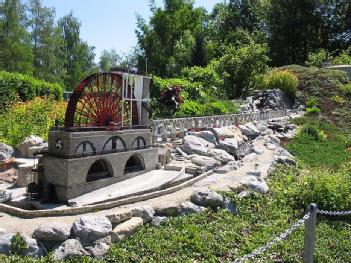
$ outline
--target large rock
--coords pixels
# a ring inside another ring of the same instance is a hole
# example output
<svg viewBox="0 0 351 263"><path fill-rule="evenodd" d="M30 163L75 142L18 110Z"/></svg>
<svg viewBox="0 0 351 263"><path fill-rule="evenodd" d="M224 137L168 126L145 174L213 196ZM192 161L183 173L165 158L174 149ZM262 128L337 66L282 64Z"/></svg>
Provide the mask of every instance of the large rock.
<svg viewBox="0 0 351 263"><path fill-rule="evenodd" d="M287 150L281 148L279 149L278 150L278 156L276 158L276 162L282 164L292 165L296 165L295 157L288 152Z"/></svg>
<svg viewBox="0 0 351 263"><path fill-rule="evenodd" d="M214 172L222 174L224 174L231 171L237 170L239 169L241 165L240 161L231 161L229 162L225 165L214 170Z"/></svg>
<svg viewBox="0 0 351 263"><path fill-rule="evenodd" d="M238 141L234 138L228 138L223 141L219 141L218 144L218 148L224 150L230 154L235 156L236 154L236 152L239 146Z"/></svg>
<svg viewBox="0 0 351 263"><path fill-rule="evenodd" d="M198 213L202 212L206 210L206 208L201 206L196 205L193 203L188 201L181 203L179 210L179 214L184 215L188 215L194 213Z"/></svg>
<svg viewBox="0 0 351 263"><path fill-rule="evenodd" d="M33 158L32 152L28 150L30 148L34 146L39 146L43 145L43 139L37 136L31 135L31 136L24 139L16 148L16 154L19 156L29 158Z"/></svg>
<svg viewBox="0 0 351 263"><path fill-rule="evenodd" d="M192 154L207 155L208 148L209 149L216 147L211 143L199 137L191 135L189 135L184 137L182 148L183 151L188 154Z"/></svg>
<svg viewBox="0 0 351 263"><path fill-rule="evenodd" d="M148 206L145 206L141 207L136 207L132 209L132 213L133 217L139 217L143 219L144 223L147 223L151 222L155 213L154 209L152 207Z"/></svg>
<svg viewBox="0 0 351 263"><path fill-rule="evenodd" d="M84 249L80 241L76 239L68 239L53 251L53 258L56 260L63 260L68 259L74 257L80 257L88 254Z"/></svg>
<svg viewBox="0 0 351 263"><path fill-rule="evenodd" d="M208 168L209 169L213 169L213 168L218 166L221 165L221 162L218 161L213 158L205 156L203 156L195 155L191 160L192 163L198 166L204 166Z"/></svg>
<svg viewBox="0 0 351 263"><path fill-rule="evenodd" d="M208 130L204 130L206 131L195 132L191 132L190 135L193 135L201 138L213 144L215 144L217 140L216 141L216 137L215 135L212 131Z"/></svg>
<svg viewBox="0 0 351 263"><path fill-rule="evenodd" d="M224 198L220 194L213 192L209 190L197 190L192 193L191 198L191 202L197 205L205 207L209 207L214 210L218 210L216 209L221 208L224 206Z"/></svg>
<svg viewBox="0 0 351 263"><path fill-rule="evenodd" d="M6 160L12 157L14 153L14 151L12 147L7 145L4 143L0 143L0 161Z"/></svg>
<svg viewBox="0 0 351 263"><path fill-rule="evenodd" d="M26 252L25 250L24 255L30 257L35 258L39 257L43 255L43 249L39 246L38 241L34 239L24 235L21 235L24 237L27 247ZM10 255L11 251L11 240L15 233L5 233L1 235L0 236L0 254L9 255Z"/></svg>
<svg viewBox="0 0 351 263"><path fill-rule="evenodd" d="M224 209L228 210L229 212L233 214L237 214L238 213L237 208L234 202L231 200L225 197L224 200Z"/></svg>
<svg viewBox="0 0 351 263"><path fill-rule="evenodd" d="M132 211L128 210L127 211L123 211L108 215L106 215L106 216L110 221L112 224L118 224L127 220L128 220L133 217L133 215Z"/></svg>
<svg viewBox="0 0 351 263"><path fill-rule="evenodd" d="M253 176L248 176L242 183L242 184L247 186L254 191L260 193L264 194L269 192L269 188L267 184L263 181L261 181L257 178Z"/></svg>
<svg viewBox="0 0 351 263"><path fill-rule="evenodd" d="M143 225L143 219L139 217L132 217L132 218L118 225L112 230L111 234L112 242L116 243L135 233L136 230Z"/></svg>
<svg viewBox="0 0 351 263"><path fill-rule="evenodd" d="M107 244L103 242L96 242L94 246L91 250L90 253L94 258L101 259L107 254L110 246Z"/></svg>
<svg viewBox="0 0 351 263"><path fill-rule="evenodd" d="M160 216L165 216L169 217L172 216L176 216L178 215L179 205L177 202L167 202L169 203L160 204L159 206L155 207L155 215Z"/></svg>
<svg viewBox="0 0 351 263"><path fill-rule="evenodd" d="M248 123L244 125L239 125L239 127L242 133L246 136L252 139L256 138L259 134L260 136L260 132L256 126L252 123Z"/></svg>
<svg viewBox="0 0 351 263"><path fill-rule="evenodd" d="M207 153L207 155L213 158L218 161L219 161L223 164L225 164L231 161L233 161L235 160L234 156L233 156L229 154L224 150L218 149L209 149Z"/></svg>
<svg viewBox="0 0 351 263"><path fill-rule="evenodd" d="M156 226L160 226L162 222L163 222L168 219L166 218L168 217L162 216L155 216L150 223L151 225Z"/></svg>
<svg viewBox="0 0 351 263"><path fill-rule="evenodd" d="M71 229L71 225L64 224L55 222L57 223L49 223L44 225L40 225L39 227L34 230L33 237L39 240L44 241L64 241L68 239L70 235Z"/></svg>
<svg viewBox="0 0 351 263"><path fill-rule="evenodd" d="M74 233L79 239L83 244L88 244L93 242L100 238L107 236L112 229L112 225L111 223L106 217L102 216L93 216L89 215L87 216L83 216L77 220L73 223L73 231Z"/></svg>

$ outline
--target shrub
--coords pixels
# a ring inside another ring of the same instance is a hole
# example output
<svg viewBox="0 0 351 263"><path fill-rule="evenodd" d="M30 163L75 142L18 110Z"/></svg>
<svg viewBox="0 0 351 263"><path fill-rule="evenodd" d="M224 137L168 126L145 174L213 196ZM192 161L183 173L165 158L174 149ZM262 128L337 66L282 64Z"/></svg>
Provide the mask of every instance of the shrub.
<svg viewBox="0 0 351 263"><path fill-rule="evenodd" d="M229 100L224 100L226 101L207 101L209 102L201 101L187 101L183 104L181 106L179 110L176 114L177 117L193 116L222 115L232 113L236 113L238 109L238 104L234 102Z"/></svg>
<svg viewBox="0 0 351 263"><path fill-rule="evenodd" d="M340 88L343 93L347 96L351 96L351 82L348 82L350 83L340 85Z"/></svg>
<svg viewBox="0 0 351 263"><path fill-rule="evenodd" d="M213 101L215 102L210 102L205 104L204 107L204 114L207 115L221 115L228 114L229 112L225 104L220 101Z"/></svg>
<svg viewBox="0 0 351 263"><path fill-rule="evenodd" d="M296 95L296 92L298 84L298 79L295 74L286 70L281 71L275 70L267 74L265 78L265 88L268 89L279 89L286 93L290 98L294 99Z"/></svg>
<svg viewBox="0 0 351 263"><path fill-rule="evenodd" d="M319 114L321 110L317 107L314 107L310 108L306 108L306 113L311 115L315 115Z"/></svg>
<svg viewBox="0 0 351 263"><path fill-rule="evenodd" d="M255 44L250 44L237 47L231 46L225 48L223 56L213 62L217 71L218 75L222 76L223 82L223 88L228 98L233 99L246 95L254 86L255 82L255 76L266 72L269 59L267 55L268 49L267 45Z"/></svg>
<svg viewBox="0 0 351 263"><path fill-rule="evenodd" d="M204 113L204 105L196 101L187 101L181 105L180 109L176 114L177 117L194 116L202 116Z"/></svg>
<svg viewBox="0 0 351 263"><path fill-rule="evenodd" d="M19 233L16 233L11 239L11 245L10 243L11 250L11 254L16 255L18 255L23 256L28 248L27 244L24 237Z"/></svg>
<svg viewBox="0 0 351 263"><path fill-rule="evenodd" d="M24 101L30 100L37 96L52 96L58 100L62 98L63 91L62 87L58 84L53 84L38 80L34 78L29 76L16 73L11 73L3 71L0 71L0 112L4 112L8 106L9 106L17 99Z"/></svg>
<svg viewBox="0 0 351 263"><path fill-rule="evenodd" d="M34 100L20 103L13 106L7 112L0 115L0 140L10 145L15 146L21 142L26 137L32 135L36 135L44 138L45 140L47 137L49 128L55 124L55 121L63 122L66 108L66 102L53 100L48 98L35 98Z"/></svg>
<svg viewBox="0 0 351 263"><path fill-rule="evenodd" d="M311 66L317 67L321 67L323 63L328 58L328 54L327 51L323 49L319 49L318 51L314 52L312 52L308 53L308 57L306 63L305 61L306 66L312 67Z"/></svg>

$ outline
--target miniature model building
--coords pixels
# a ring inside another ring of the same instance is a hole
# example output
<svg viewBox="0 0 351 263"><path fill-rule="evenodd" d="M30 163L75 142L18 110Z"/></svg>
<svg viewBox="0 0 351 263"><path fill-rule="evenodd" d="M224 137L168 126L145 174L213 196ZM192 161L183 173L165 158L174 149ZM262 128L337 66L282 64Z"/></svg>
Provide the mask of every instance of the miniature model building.
<svg viewBox="0 0 351 263"><path fill-rule="evenodd" d="M151 132L149 128L148 105L151 79L148 77L120 72L111 72L109 73L99 73L89 76L76 86L68 103L65 119L64 127L56 127L49 132L48 146L48 152L43 155L40 161L39 184L41 197L45 200L64 202L88 192L138 175L147 171L155 169L158 159L158 150L151 146Z"/></svg>

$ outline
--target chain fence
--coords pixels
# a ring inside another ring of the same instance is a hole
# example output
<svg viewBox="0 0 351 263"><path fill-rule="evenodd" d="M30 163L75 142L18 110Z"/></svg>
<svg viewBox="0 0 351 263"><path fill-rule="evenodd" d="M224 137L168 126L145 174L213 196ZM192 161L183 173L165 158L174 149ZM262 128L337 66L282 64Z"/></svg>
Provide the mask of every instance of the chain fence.
<svg viewBox="0 0 351 263"><path fill-rule="evenodd" d="M315 243L316 221L317 215L332 216L351 216L351 211L335 211L319 210L315 204L311 204L308 209L308 212L300 219L292 225L285 231L275 238L264 245L258 248L249 254L243 256L234 260L232 263L241 263L251 260L265 252L270 249L276 244L288 238L294 231L298 229L303 225L305 225L304 255L303 260L304 263L312 263L313 261Z"/></svg>

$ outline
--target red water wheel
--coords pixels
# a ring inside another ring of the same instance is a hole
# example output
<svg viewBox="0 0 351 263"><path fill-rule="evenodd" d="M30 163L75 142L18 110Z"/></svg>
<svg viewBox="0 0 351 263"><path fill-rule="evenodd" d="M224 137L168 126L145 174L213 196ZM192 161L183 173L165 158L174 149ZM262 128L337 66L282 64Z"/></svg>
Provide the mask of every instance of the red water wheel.
<svg viewBox="0 0 351 263"><path fill-rule="evenodd" d="M126 101L122 107L122 86L123 80L122 76L116 73L96 73L84 79L77 85L72 94L69 101L65 117L65 128L76 127L112 126L122 126L122 117L126 122L125 118L130 119L130 102ZM132 114L132 123L134 124L137 119L137 110L135 105ZM131 88L129 86L128 91L130 97ZM125 114L121 114L124 109Z"/></svg>

